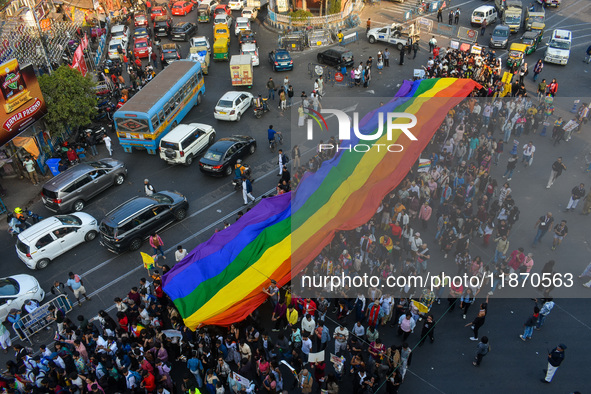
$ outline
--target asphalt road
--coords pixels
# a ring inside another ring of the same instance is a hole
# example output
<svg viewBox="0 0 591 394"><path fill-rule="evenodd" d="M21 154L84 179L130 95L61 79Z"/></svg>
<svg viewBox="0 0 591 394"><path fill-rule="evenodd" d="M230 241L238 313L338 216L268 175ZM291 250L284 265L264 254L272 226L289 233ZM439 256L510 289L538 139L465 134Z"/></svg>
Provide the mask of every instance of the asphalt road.
<svg viewBox="0 0 591 394"><path fill-rule="evenodd" d="M576 389L586 393L591 387L583 372L590 351L587 339L591 333L591 317L586 313L590 303L583 298L572 299L567 295L557 305L543 330L534 332L533 342L524 343L518 338L523 323L532 306L530 299L495 299L490 302L490 314L481 333L490 337L492 349L479 370L470 365L476 345L467 339L470 333L458 311L449 317L443 304L434 306L432 310L438 322L435 343L417 351L401 392L452 393L475 389L484 392L529 392L567 393ZM554 147L544 137L532 137L537 148L535 164L526 170L518 168L512 182L514 198L523 212L511 238L512 246L528 245L534 234L533 226L537 218L548 209L558 217L569 217L569 237L557 251L552 252L547 242L534 251L537 271L550 257L577 275L589 261L589 219L576 213L558 214L568 201L571 188L580 182L591 183L583 170L585 153L591 151L588 128L570 142ZM156 156L139 151L124 153L114 137L114 157L125 161L130 173L124 185L110 189L92 201L85 211L100 220L108 211L134 196L143 194L143 179L148 177L157 190L177 190L186 195L190 203L190 217L168 228L162 235L168 258L165 263L172 264L174 248L181 243L189 250L208 239L216 228L222 228L224 220L232 223L242 208L242 195L231 190L230 179L206 177L196 167L169 166ZM13 239L2 233L0 239L6 253L0 264L3 275L26 273L33 274L47 291L55 280L66 281L69 270L80 274L93 300L74 311L90 316L112 306L114 297L124 295L146 275L138 252L115 255L99 245L98 240L80 246L66 253L42 271L32 272L15 256ZM203 103L191 111L183 122L200 122L214 125L218 138L235 134L248 134L260 141L257 152L246 160L253 168L255 197L266 193L276 185L276 157L266 149L266 131L270 123L287 137L298 130L291 127L289 111L282 115L271 101L272 111L259 120L249 111L238 124L213 120L213 107L224 92L231 90L228 63L212 63L206 82L206 93ZM567 66L546 65L541 77L558 79L560 99L557 106L566 116L575 98L587 101L589 82L588 66L581 61L588 43L587 33L591 28L591 3L585 0L563 1L561 8L547 10L547 35L552 28L563 27L574 31L572 59ZM405 66L397 66L397 51L391 47L391 67L374 74L371 86L367 89L326 86L326 97L347 97L362 104L366 99L390 99L404 79L412 78L412 70L426 63L428 34L423 33L420 53L415 60L407 56ZM266 80L272 75L278 86L287 75L296 92L294 103L298 103L299 91L312 91L313 83L308 73L308 64L315 62L317 49L293 54L295 71L276 73L271 71L266 54L276 46L276 36L257 23L252 28L257 34L261 65L254 69L255 83L250 92L264 94ZM561 342L568 343L567 357L550 388L538 382L545 363L545 351ZM364 10L361 16L362 25L369 16L375 23L395 21L412 2L402 4L383 2L378 6ZM384 44L369 45L360 28L360 41L349 45L358 63L384 49ZM544 189L551 165L557 155L564 156L568 170L551 190ZM461 25L468 26L470 12L485 1L473 0L466 2L453 1L451 7L461 6L462 12ZM212 41L212 29L210 24L199 24L199 35L207 35ZM506 160L505 154L493 175L500 180ZM52 215L38 202L31 208L43 216ZM526 58L531 67L543 54L543 49ZM196 11L174 19L196 21ZM239 53L238 43L232 35L231 54ZM389 343L398 341L387 331L381 335ZM492 253L475 246L473 253L488 256ZM530 75L526 86L529 91L536 91ZM440 45L447 45L449 38L437 37ZM189 44L182 43L182 54L186 56ZM149 245L144 244L140 251L150 252ZM412 346L418 337L416 331L410 341ZM444 268L448 264L435 254ZM104 158L106 150L101 146L99 152ZM39 341L46 342L50 338L39 336ZM285 147L289 147L289 138L285 138Z"/></svg>

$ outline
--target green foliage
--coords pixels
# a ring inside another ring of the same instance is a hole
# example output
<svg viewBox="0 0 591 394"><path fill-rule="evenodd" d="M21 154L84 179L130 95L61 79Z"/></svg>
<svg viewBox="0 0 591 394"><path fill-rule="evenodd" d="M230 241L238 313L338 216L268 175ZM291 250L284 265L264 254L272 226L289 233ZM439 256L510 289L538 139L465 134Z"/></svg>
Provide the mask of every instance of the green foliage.
<svg viewBox="0 0 591 394"><path fill-rule="evenodd" d="M47 105L48 113L45 120L52 132L61 134L66 130L66 126L75 127L89 125L97 113L96 105L97 103L94 87L97 85L92 80L89 75L85 77L76 69L71 69L69 66L63 65L50 74L44 74L39 79L39 84Z"/></svg>
<svg viewBox="0 0 591 394"><path fill-rule="evenodd" d="M308 10L295 10L297 11L290 12L289 15L290 16L292 21L296 22L301 21L305 21L309 19L307 18L313 17L313 13Z"/></svg>
<svg viewBox="0 0 591 394"><path fill-rule="evenodd" d="M329 5L328 14L337 14L341 12L341 0L329 0Z"/></svg>

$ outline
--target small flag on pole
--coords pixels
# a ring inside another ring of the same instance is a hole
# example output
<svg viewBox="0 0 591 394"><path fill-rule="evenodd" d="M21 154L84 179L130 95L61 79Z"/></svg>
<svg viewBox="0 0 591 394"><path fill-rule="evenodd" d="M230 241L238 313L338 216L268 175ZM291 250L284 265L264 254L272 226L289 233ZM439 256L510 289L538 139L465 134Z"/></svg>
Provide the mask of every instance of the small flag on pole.
<svg viewBox="0 0 591 394"><path fill-rule="evenodd" d="M144 267L148 270L154 267L154 258L151 256L143 252L140 252L143 261Z"/></svg>

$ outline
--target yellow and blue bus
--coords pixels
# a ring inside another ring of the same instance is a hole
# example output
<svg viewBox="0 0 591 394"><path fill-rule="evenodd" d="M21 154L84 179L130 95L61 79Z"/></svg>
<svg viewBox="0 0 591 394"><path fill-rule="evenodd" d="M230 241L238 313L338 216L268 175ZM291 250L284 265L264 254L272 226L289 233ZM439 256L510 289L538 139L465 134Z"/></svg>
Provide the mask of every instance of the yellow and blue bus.
<svg viewBox="0 0 591 394"><path fill-rule="evenodd" d="M193 106L200 104L205 93L204 81L200 62L188 60L178 60L169 65L119 109L114 114L113 118L119 141L125 152L131 153L133 148L146 149L149 154L156 154L160 140L186 116Z"/></svg>

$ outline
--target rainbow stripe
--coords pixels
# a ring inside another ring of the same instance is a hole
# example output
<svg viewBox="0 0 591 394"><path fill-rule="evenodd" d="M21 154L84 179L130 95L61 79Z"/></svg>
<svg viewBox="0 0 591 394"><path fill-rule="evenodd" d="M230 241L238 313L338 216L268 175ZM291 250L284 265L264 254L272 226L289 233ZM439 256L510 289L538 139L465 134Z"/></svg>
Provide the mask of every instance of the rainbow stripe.
<svg viewBox="0 0 591 394"><path fill-rule="evenodd" d="M387 145L396 143L405 146L401 153L388 153L386 149L373 147L367 152L341 150L332 160L325 162L317 172L306 174L294 195L290 193L263 200L237 222L197 247L164 277L164 290L177 306L187 326L194 329L201 324L227 325L242 320L268 298L261 288L268 286L271 277L281 286L287 283L321 252L338 231L355 229L374 215L382 199L401 182L426 146L450 109L457 105L479 85L472 80L448 78L406 82L390 102L366 115L359 123L359 128L363 134L374 134L378 126L378 112L404 112L414 114L419 122L411 130L419 141L411 141L400 131L394 133L394 141L386 141L386 133L374 143ZM342 141L341 147L353 146L357 141Z"/></svg>

